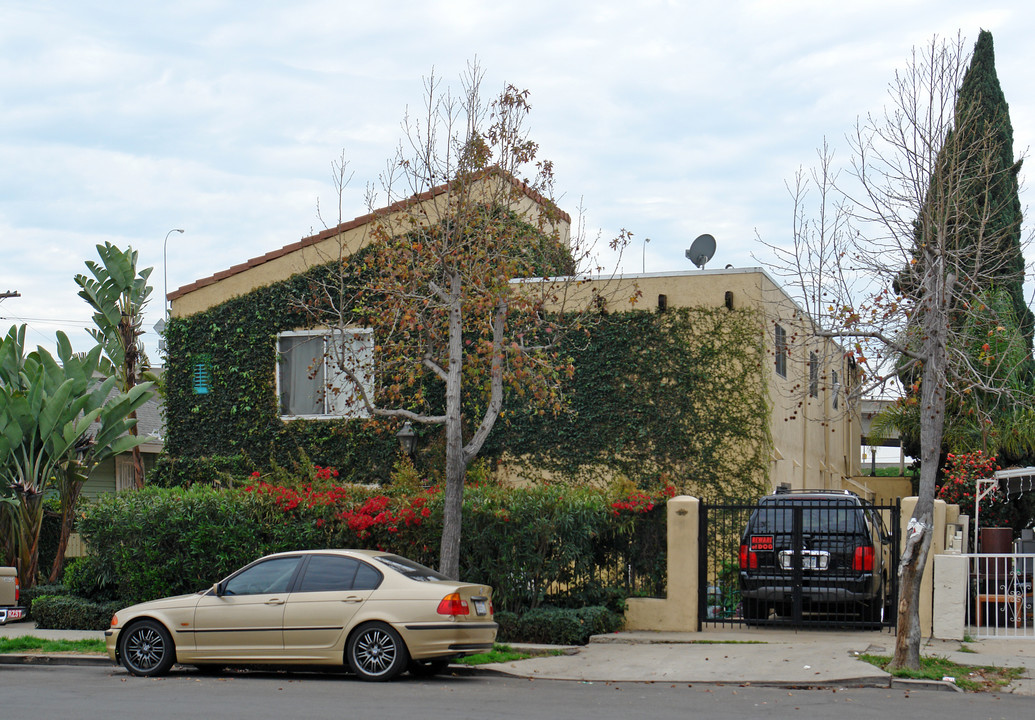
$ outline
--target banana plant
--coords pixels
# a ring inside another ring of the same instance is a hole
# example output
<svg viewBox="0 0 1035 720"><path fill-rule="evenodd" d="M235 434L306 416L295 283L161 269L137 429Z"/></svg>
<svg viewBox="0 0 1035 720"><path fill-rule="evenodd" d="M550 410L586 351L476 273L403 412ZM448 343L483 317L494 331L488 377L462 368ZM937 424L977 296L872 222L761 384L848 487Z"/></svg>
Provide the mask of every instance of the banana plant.
<svg viewBox="0 0 1035 720"><path fill-rule="evenodd" d="M62 500L62 536L67 544L66 528L71 528L72 512L83 483L97 463L138 446L143 441L128 433L137 422L131 415L152 395L151 383L141 383L127 392L116 391L116 379L98 374L102 348L96 347L88 353L75 354L65 333L57 333L57 360L42 346L26 355L24 341L25 327L12 328L0 343L0 490L7 524L11 530L13 551L23 589L34 586L38 572L39 535L43 517L43 498L47 492L56 489Z"/></svg>
<svg viewBox="0 0 1035 720"><path fill-rule="evenodd" d="M118 379L119 390L129 392L141 379L142 374L148 370L149 363L142 340L143 311L153 290L147 283L153 267L137 271L138 252L130 248L123 250L110 243L96 246L101 263L89 260L85 264L91 275L77 274L74 279L80 290L79 294L94 310L93 318L96 328L88 330L102 349L100 372ZM133 451L134 482L139 489L144 485L144 465L138 446ZM135 426L131 432L136 435Z"/></svg>

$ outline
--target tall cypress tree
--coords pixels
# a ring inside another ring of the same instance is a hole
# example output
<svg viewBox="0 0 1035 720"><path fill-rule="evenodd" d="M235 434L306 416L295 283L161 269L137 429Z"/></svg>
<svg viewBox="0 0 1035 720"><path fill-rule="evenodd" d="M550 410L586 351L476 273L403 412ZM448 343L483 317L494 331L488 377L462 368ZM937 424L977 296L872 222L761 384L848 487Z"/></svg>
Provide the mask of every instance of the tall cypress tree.
<svg viewBox="0 0 1035 720"><path fill-rule="evenodd" d="M1025 347L1031 354L1035 317L1025 302L1023 287L1025 265L1021 247L1022 212L1017 180L1022 161L1014 161L1013 132L1008 106L996 72L992 33L983 29L979 34L969 66L959 90L956 107L958 132L970 134L965 142L947 143L950 147L967 150L972 162L986 162L992 159L992 168L974 168L974 173L983 172L991 179L973 199L978 218L988 214L988 220L980 230L985 237L996 238L996 251L1002 263L995 273L996 289L1006 292L1010 296L1014 317L1025 339ZM975 236L972 240L976 247L978 240Z"/></svg>
<svg viewBox="0 0 1035 720"><path fill-rule="evenodd" d="M953 129L944 139L932 177L927 199L915 222L914 259L920 259L920 247L931 224L948 223L954 251L953 269L975 297L987 293L996 321L991 326L1006 325L1023 338L1021 368L1002 367L998 370L1030 384L1035 378L1035 364L1031 359L1035 317L1025 302L1023 287L1025 266L1021 246L1022 213L1017 182L1022 162L1014 160L1012 126L1007 103L996 73L992 33L982 30L956 95ZM991 412L996 400L975 394L953 397L947 412L963 423L968 415L966 405L978 404L985 413ZM920 265L906 265L895 282L896 292L916 292ZM907 453L917 457L919 450L917 428L907 421L898 426ZM899 374L905 388L911 388L918 378L917 370L907 358L902 359ZM969 337L966 331L967 311L951 315L957 337ZM1008 302L1000 302L993 293L1008 297ZM1005 385L1013 384L1007 377L998 378Z"/></svg>

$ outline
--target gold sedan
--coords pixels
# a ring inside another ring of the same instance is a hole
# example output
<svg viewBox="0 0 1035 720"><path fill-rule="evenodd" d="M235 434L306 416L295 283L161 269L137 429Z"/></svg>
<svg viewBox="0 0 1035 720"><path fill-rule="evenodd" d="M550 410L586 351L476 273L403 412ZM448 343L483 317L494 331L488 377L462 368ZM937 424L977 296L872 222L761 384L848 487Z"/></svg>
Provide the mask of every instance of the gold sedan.
<svg viewBox="0 0 1035 720"><path fill-rule="evenodd" d="M202 592L143 603L117 611L105 636L109 656L135 676L156 676L166 673L174 662L206 668L235 664L318 665L346 665L363 680L388 681L408 669L414 675L429 675L443 670L455 657L490 650L497 634L489 586L457 582L402 556L368 550L316 550L282 553L261 558Z"/></svg>

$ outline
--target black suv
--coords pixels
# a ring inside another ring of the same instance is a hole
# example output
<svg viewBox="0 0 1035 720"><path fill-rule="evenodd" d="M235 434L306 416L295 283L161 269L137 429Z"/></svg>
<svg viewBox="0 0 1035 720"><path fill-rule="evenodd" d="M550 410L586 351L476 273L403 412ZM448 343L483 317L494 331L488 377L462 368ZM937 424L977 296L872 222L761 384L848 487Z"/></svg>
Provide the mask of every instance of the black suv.
<svg viewBox="0 0 1035 720"><path fill-rule="evenodd" d="M880 514L870 503L847 491L783 491L762 498L752 513L742 537L739 554L739 580L743 617L748 623L768 620L771 612L801 621L803 613L846 614L866 622L881 621L889 588L890 541Z"/></svg>

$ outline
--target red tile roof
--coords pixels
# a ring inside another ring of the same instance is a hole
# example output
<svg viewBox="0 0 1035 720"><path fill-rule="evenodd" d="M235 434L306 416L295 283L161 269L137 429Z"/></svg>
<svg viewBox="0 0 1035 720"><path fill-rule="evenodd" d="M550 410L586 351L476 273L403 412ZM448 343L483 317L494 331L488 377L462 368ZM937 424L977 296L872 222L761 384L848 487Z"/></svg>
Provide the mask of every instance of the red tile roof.
<svg viewBox="0 0 1035 720"><path fill-rule="evenodd" d="M414 196L396 202L388 206L360 216L314 235L299 240L276 250L271 251L189 284L168 293L169 300L174 300L203 287L208 286L257 266L295 252L371 222L378 217L400 211L411 205L429 200L448 191L450 184L446 183ZM549 200L533 189L526 183L506 174L507 178L526 195L538 204L547 204ZM570 223L570 214L560 211L562 221ZM495 171L491 168L481 172L485 175Z"/></svg>

